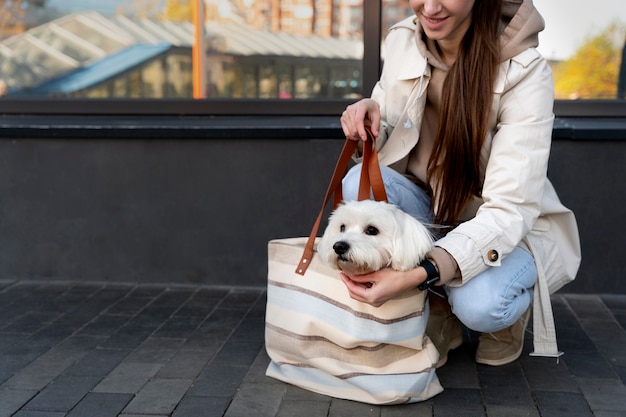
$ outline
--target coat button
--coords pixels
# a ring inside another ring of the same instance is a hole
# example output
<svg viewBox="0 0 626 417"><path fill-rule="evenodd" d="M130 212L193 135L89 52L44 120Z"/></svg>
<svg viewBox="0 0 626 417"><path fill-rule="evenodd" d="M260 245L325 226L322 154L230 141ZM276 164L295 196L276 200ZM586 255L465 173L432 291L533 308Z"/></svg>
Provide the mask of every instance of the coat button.
<svg viewBox="0 0 626 417"><path fill-rule="evenodd" d="M499 259L499 255L497 251L492 249L493 250L489 250L487 256L490 262L495 262Z"/></svg>

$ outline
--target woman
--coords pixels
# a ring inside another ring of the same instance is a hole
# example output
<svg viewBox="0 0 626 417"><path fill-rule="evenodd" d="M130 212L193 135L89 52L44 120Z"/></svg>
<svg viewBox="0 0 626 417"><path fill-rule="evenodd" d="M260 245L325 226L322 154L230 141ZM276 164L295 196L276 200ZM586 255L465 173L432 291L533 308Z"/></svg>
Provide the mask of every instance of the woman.
<svg viewBox="0 0 626 417"><path fill-rule="evenodd" d="M376 138L390 201L423 221L433 221L438 239L426 262L406 273L387 269L364 276L341 276L353 299L377 306L428 280L430 307L428 333L440 352L439 367L445 363L449 351L463 342L461 322L469 328L482 333L476 355L477 362L497 366L515 361L520 355L534 294L534 354L559 357L549 295L575 277L580 261L579 237L573 213L562 205L546 176L553 120L553 83L549 65L535 49L544 22L530 0L409 0L415 15L392 27L386 41L385 67L371 96L347 107L340 120L347 139L366 140L365 125L369 125ZM344 197L356 199L360 165L356 165L344 179Z"/></svg>

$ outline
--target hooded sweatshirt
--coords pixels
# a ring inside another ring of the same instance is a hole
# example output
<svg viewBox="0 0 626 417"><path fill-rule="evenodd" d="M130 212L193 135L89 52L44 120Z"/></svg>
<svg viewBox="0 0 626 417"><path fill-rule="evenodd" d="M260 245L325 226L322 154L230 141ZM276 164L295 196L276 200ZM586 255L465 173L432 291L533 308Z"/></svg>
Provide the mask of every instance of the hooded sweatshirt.
<svg viewBox="0 0 626 417"><path fill-rule="evenodd" d="M431 78L427 93L427 101L418 143L409 158L407 171L416 177L422 182L427 183L426 169L432 150L436 133L438 128L442 89L445 78L448 74L449 66L445 64L438 50L436 42L427 38L416 18L418 28L416 32L416 44L421 54L426 57L432 68ZM505 61L530 48L538 47L538 33L544 29L544 20L534 6L531 0L504 0L502 8L502 29L500 37L501 51L501 60Z"/></svg>
<svg viewBox="0 0 626 417"><path fill-rule="evenodd" d="M416 177L420 182L427 183L426 170L433 146L438 127L442 88L449 69L440 55L435 41L427 39L416 18L417 27L416 34L416 43L420 52L427 60L431 67L431 77L428 87L426 104L420 130L420 138L415 147L410 153L407 168L408 173ZM538 33L544 29L544 20L534 6L531 0L504 0L502 10L502 28L500 38L502 63L526 50L538 46ZM438 265L442 284L460 278L460 272L455 260L444 250L438 247L428 253ZM470 207L469 211L475 211L476 207Z"/></svg>

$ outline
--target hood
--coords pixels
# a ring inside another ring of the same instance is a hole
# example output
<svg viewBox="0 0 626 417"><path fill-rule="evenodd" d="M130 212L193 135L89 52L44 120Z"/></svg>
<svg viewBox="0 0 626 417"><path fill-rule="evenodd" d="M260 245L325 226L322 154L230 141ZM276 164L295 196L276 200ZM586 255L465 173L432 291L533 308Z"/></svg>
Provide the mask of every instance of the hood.
<svg viewBox="0 0 626 417"><path fill-rule="evenodd" d="M534 6L531 0L504 0L503 5L502 17L504 28L501 37L502 61L512 58L527 49L537 47L539 43L538 39L538 35L545 27L544 21L542 17Z"/></svg>
<svg viewBox="0 0 626 417"><path fill-rule="evenodd" d="M503 27L501 37L501 60L505 61L515 56L529 48L536 48L539 43L539 34L545 27L544 21L542 17L534 6L532 0L504 0L502 7L502 25ZM413 16L402 21L393 26L392 29L402 27L416 31L415 38L418 49L428 60L430 64L443 69L447 68L438 55L434 46L434 42L428 40L424 41L418 19Z"/></svg>

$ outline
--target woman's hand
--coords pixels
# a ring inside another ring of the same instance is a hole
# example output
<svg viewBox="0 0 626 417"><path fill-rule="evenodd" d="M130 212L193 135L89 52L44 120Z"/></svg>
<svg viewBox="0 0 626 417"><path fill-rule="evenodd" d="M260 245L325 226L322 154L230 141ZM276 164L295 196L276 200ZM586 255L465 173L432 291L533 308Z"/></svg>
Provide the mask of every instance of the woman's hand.
<svg viewBox="0 0 626 417"><path fill-rule="evenodd" d="M379 307L391 299L396 297L406 291L416 287L426 279L426 272L422 266L408 271L397 271L390 268L385 268L373 273L353 276L349 277L343 273L339 274L347 288L351 297L355 300L369 304L375 307Z"/></svg>
<svg viewBox="0 0 626 417"><path fill-rule="evenodd" d="M348 106L341 116L341 125L346 138L353 140L367 140L367 135L365 131L366 124L370 125L373 136L378 137L380 122L380 109L378 103L372 99L366 98Z"/></svg>

